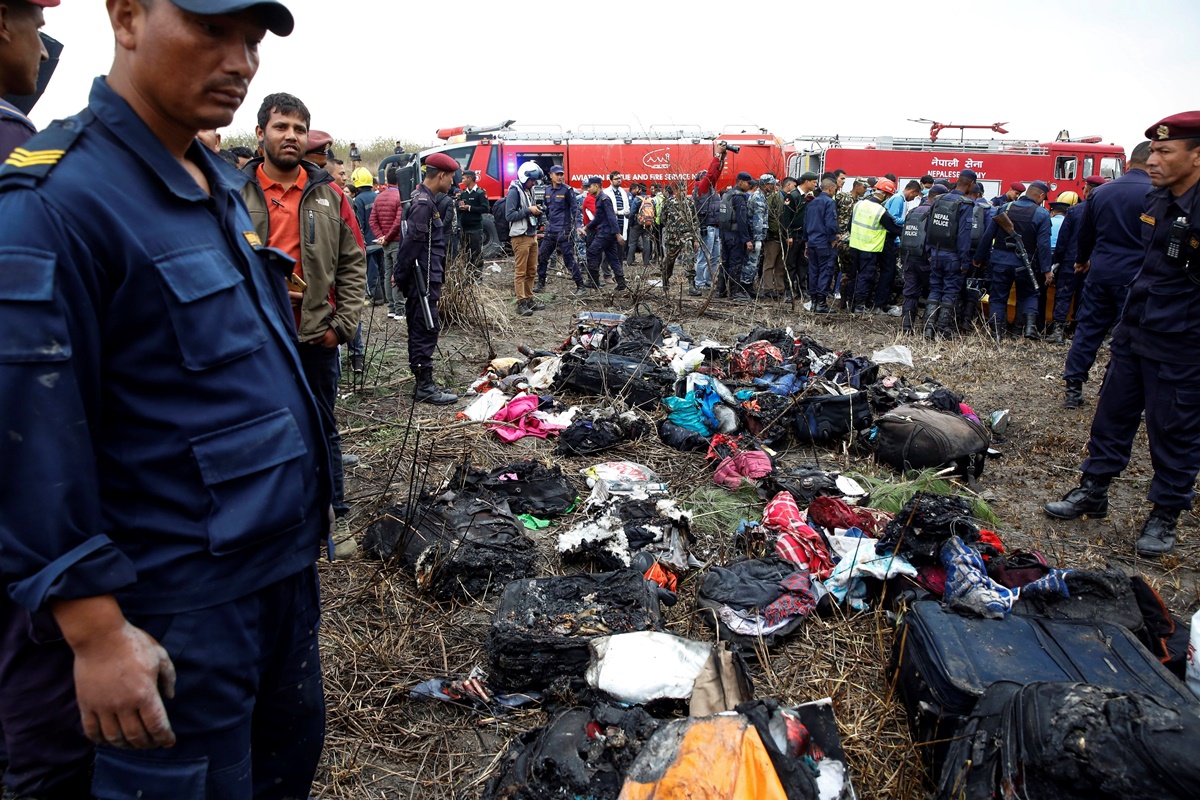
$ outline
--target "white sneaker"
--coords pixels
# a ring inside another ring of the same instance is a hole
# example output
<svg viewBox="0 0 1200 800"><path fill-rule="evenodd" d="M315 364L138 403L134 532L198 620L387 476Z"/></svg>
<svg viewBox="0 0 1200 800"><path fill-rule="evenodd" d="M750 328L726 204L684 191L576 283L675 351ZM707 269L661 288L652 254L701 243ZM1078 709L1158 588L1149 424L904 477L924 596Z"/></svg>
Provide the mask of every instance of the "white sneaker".
<svg viewBox="0 0 1200 800"><path fill-rule="evenodd" d="M902 308L899 306L893 306L887 310L887 315L891 317L898 317L902 316Z"/></svg>

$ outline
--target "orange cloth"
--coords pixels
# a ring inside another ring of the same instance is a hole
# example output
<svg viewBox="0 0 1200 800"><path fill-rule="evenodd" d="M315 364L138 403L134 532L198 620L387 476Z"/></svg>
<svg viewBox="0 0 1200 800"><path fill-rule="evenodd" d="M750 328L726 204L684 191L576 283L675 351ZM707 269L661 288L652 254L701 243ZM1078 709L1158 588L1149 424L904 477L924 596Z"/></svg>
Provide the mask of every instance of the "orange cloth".
<svg viewBox="0 0 1200 800"><path fill-rule="evenodd" d="M637 772L638 762L634 763L617 800L748 800L786 800L786 794L772 764L768 753L756 729L742 716L718 716L694 720L679 742L670 765L650 782L641 782L632 776Z"/></svg>
<svg viewBox="0 0 1200 800"><path fill-rule="evenodd" d="M300 206L301 197L308 178L306 170L301 168L295 183L287 188L269 178L260 163L257 169L257 176L264 195L269 217L269 232L267 246L278 249L286 253L295 260L294 272L302 278Z"/></svg>

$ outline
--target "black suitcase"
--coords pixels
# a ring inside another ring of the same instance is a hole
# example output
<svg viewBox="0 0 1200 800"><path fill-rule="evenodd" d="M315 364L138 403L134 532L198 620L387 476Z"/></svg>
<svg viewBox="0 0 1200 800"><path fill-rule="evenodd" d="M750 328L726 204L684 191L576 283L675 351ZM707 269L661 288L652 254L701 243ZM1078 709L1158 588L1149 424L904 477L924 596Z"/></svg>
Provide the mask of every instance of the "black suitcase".
<svg viewBox="0 0 1200 800"><path fill-rule="evenodd" d="M1197 699L1126 629L1116 624L1044 619L1014 615L998 620L962 616L933 601L918 601L903 616L894 643L889 673L903 698L915 742L921 747L934 776L945 755L948 741L989 686L1003 680L1024 685L1039 681L1065 681L1089 683L1112 689L1142 692L1178 708L1197 704Z"/></svg>
<svg viewBox="0 0 1200 800"><path fill-rule="evenodd" d="M936 785L936 800L996 800L1011 796L1012 788L1019 787L1022 800L1130 800L1135 797L1162 800L1191 800L1200 786L1200 711L1195 707L1176 707L1144 694L1077 683L1041 682L1024 685L999 681L986 691L951 743Z"/></svg>
<svg viewBox="0 0 1200 800"><path fill-rule="evenodd" d="M649 409L657 408L662 398L673 394L676 378L674 372L668 368L659 366L645 357L633 357L593 350L582 360L576 357L564 358L560 371L555 380L555 388L592 396L602 395L623 397L629 405Z"/></svg>

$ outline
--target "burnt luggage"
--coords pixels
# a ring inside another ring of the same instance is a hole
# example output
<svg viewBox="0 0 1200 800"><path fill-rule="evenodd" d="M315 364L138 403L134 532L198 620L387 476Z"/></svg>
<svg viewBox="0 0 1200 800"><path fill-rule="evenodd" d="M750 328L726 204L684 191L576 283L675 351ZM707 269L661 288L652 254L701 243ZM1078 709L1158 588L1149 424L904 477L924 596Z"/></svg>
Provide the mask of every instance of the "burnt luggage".
<svg viewBox="0 0 1200 800"><path fill-rule="evenodd" d="M1146 693L1172 707L1196 706L1197 700L1184 685L1164 668L1126 628L1116 624L1038 618L1010 615L1002 619L986 619L962 616L932 601L918 601L906 612L897 631L889 670L903 700L916 743L924 748L926 759L936 768L945 756L948 740L971 712L976 702L991 685L1002 680L1025 684L1041 681L1075 681L1123 691Z"/></svg>
<svg viewBox="0 0 1200 800"><path fill-rule="evenodd" d="M513 581L505 587L488 635L488 646L493 678L498 685L510 691L544 687L561 677L582 679L590 660L589 642L595 637L640 630L663 630L663 619L659 603L658 586L633 569L616 572L545 577Z"/></svg>

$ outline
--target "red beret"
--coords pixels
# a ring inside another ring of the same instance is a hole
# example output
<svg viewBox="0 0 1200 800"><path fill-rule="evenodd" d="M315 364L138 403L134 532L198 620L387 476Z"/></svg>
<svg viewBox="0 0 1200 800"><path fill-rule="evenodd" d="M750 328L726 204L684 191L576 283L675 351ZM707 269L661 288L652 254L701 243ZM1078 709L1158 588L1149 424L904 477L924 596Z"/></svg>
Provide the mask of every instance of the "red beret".
<svg viewBox="0 0 1200 800"><path fill-rule="evenodd" d="M328 133L310 128L308 135L308 148L305 154L319 153L323 153L327 152L333 141L332 136Z"/></svg>
<svg viewBox="0 0 1200 800"><path fill-rule="evenodd" d="M1152 141L1163 141L1194 138L1200 137L1200 111L1187 111L1170 116L1153 125L1145 131L1146 138Z"/></svg>
<svg viewBox="0 0 1200 800"><path fill-rule="evenodd" d="M425 159L425 164L428 166L444 172L456 172L459 168L459 164L455 159L445 153L438 152L433 154Z"/></svg>
<svg viewBox="0 0 1200 800"><path fill-rule="evenodd" d="M1020 192L1025 192L1027 188L1025 184L1018 181L1010 184L1009 190Z"/></svg>
<svg viewBox="0 0 1200 800"><path fill-rule="evenodd" d="M60 5L60 0L25 0L33 5L45 8L56 7Z"/></svg>
<svg viewBox="0 0 1200 800"><path fill-rule="evenodd" d="M1099 175L1091 175L1084 179L1085 183L1092 186L1097 186L1104 185L1109 180Z"/></svg>

